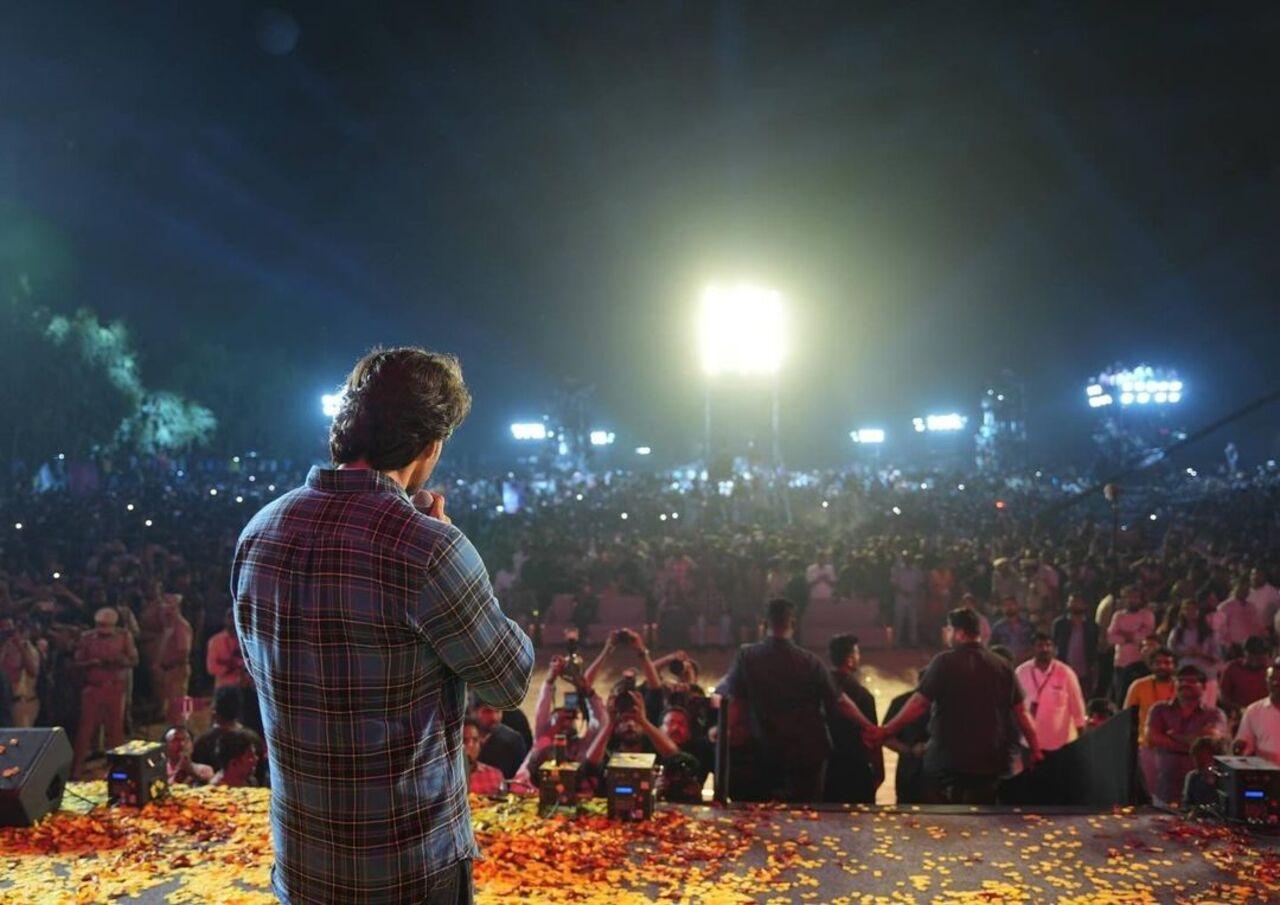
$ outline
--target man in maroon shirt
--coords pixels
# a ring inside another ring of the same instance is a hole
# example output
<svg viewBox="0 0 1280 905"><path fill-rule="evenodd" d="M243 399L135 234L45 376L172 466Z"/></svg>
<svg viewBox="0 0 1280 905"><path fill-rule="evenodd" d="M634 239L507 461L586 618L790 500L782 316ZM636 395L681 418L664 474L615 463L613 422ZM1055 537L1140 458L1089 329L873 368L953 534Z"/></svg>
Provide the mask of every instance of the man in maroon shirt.
<svg viewBox="0 0 1280 905"><path fill-rule="evenodd" d="M1222 706L1243 709L1254 702L1268 696L1266 672L1272 646L1264 636L1256 635L1247 639L1244 645L1244 656L1229 662L1223 670L1220 680L1219 698Z"/></svg>

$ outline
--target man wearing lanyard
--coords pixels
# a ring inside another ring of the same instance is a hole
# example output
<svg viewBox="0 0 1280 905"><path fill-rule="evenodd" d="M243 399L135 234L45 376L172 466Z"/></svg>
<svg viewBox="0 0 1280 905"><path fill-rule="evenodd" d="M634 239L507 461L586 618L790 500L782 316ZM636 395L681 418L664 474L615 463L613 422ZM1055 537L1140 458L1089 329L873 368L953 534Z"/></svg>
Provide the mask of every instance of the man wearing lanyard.
<svg viewBox="0 0 1280 905"><path fill-rule="evenodd" d="M1045 752L1051 752L1073 741L1086 723L1085 703L1077 675L1071 667L1054 657L1054 642L1048 634L1038 631L1033 638L1033 659L1026 661L1016 669L1015 674L1024 692L1027 709L1035 726L1040 745Z"/></svg>

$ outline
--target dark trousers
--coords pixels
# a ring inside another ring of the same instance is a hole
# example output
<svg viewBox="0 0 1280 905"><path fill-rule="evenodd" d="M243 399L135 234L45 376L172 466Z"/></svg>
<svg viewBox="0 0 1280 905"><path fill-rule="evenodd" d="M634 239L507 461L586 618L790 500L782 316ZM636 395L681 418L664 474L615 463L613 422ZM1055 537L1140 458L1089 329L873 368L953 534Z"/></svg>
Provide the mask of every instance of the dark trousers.
<svg viewBox="0 0 1280 905"><path fill-rule="evenodd" d="M798 766L792 765L782 766L773 774L779 782L775 784L775 791L779 800L799 804L821 802L824 798L827 760L815 766Z"/></svg>
<svg viewBox="0 0 1280 905"><path fill-rule="evenodd" d="M974 774L948 771L928 776L928 788L929 803L971 805L992 805L997 804L999 780L998 776L990 774Z"/></svg>
<svg viewBox="0 0 1280 905"><path fill-rule="evenodd" d="M470 905L474 900L474 886L471 859L462 859L453 866L442 871L433 878L431 887L427 891L423 905Z"/></svg>

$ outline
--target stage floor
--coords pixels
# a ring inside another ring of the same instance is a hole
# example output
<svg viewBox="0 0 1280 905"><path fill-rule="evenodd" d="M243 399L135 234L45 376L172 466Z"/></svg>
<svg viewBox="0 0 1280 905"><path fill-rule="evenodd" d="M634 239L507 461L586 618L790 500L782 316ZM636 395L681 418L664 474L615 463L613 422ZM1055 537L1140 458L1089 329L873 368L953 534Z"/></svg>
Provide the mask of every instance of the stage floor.
<svg viewBox="0 0 1280 905"><path fill-rule="evenodd" d="M530 801L473 801L475 826L487 859L475 868L480 902L816 902L829 903L932 902L1272 902L1280 900L1280 853L1271 843L1147 810L1098 814L873 809L825 811L683 807L662 811L651 823L612 824L599 815L601 801L576 818L539 819ZM69 795L62 811L32 829L0 829L0 902L265 903L275 901L268 891L271 847L267 830L267 793L259 790L178 790L176 797L141 810L94 808ZM72 784L76 793L100 800L102 784Z"/></svg>

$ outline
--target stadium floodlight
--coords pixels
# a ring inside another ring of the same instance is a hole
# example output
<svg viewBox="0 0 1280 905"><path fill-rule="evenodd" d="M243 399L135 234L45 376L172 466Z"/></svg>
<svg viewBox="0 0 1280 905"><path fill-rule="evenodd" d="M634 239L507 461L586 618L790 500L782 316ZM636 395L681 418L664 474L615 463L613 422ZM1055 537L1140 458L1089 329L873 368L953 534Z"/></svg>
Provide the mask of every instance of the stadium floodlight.
<svg viewBox="0 0 1280 905"><path fill-rule="evenodd" d="M777 291L747 284L738 284L731 286L711 285L703 292L698 327L702 368L707 375L734 374L743 376L776 374L780 369L785 347L783 298Z"/></svg>
<svg viewBox="0 0 1280 905"><path fill-rule="evenodd" d="M1085 388L1085 393L1090 407L1099 408L1118 402L1121 407L1176 404L1181 401L1184 384L1172 369L1142 365L1128 369L1117 369L1104 372L1090 379Z"/></svg>
<svg viewBox="0 0 1280 905"><path fill-rule="evenodd" d="M1099 384L1090 384L1086 390L1086 394L1091 397L1095 397L1103 395L1103 387Z"/></svg>
<svg viewBox="0 0 1280 905"><path fill-rule="evenodd" d="M336 416L341 409L342 394L323 394L321 397L321 405L324 416L332 418Z"/></svg>
<svg viewBox="0 0 1280 905"><path fill-rule="evenodd" d="M646 456L650 455L652 451L650 446L640 446L635 448L635 453L640 456Z"/></svg>
<svg viewBox="0 0 1280 905"><path fill-rule="evenodd" d="M601 429L590 430L589 439L592 446L604 446L612 444L615 439L615 433Z"/></svg>
<svg viewBox="0 0 1280 905"><path fill-rule="evenodd" d="M850 435L853 442L861 444L881 444L885 442L886 437L886 433L883 429L877 428L862 428L851 431Z"/></svg>
<svg viewBox="0 0 1280 905"><path fill-rule="evenodd" d="M913 418L913 426L917 432L952 432L962 430L967 424L968 418L958 413L948 413L932 414L922 417Z"/></svg>
<svg viewBox="0 0 1280 905"><path fill-rule="evenodd" d="M510 428L513 438L519 441L539 441L547 439L548 433L546 425L542 422L517 422L511 424Z"/></svg>

